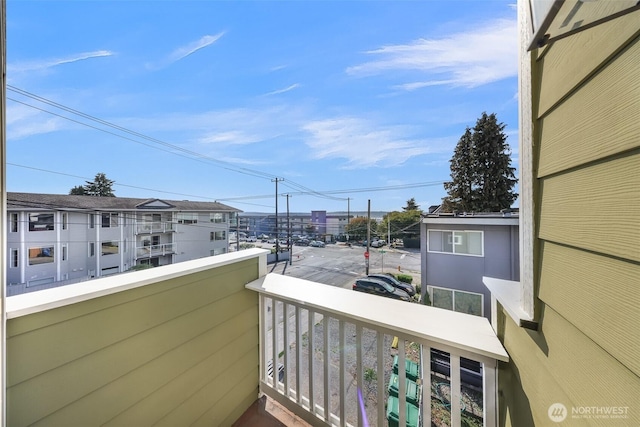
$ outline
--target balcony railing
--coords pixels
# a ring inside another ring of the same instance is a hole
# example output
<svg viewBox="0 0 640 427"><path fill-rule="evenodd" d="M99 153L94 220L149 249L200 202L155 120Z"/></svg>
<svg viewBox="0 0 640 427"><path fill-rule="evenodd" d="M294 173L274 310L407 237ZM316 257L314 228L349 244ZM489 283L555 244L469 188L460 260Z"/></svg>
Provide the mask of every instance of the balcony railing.
<svg viewBox="0 0 640 427"><path fill-rule="evenodd" d="M463 425L497 426L496 374L498 361L509 361L506 352L485 318L369 295L275 274L270 274L247 285L248 289L260 292L260 390L311 424L373 426Z"/></svg>
<svg viewBox="0 0 640 427"><path fill-rule="evenodd" d="M160 256L167 255L175 253L175 243L166 243L162 244L154 245L139 247L136 248L136 258L142 258L154 256Z"/></svg>
<svg viewBox="0 0 640 427"><path fill-rule="evenodd" d="M171 232L175 231L175 223L171 222L138 222L135 229L137 234L141 234L162 233Z"/></svg>

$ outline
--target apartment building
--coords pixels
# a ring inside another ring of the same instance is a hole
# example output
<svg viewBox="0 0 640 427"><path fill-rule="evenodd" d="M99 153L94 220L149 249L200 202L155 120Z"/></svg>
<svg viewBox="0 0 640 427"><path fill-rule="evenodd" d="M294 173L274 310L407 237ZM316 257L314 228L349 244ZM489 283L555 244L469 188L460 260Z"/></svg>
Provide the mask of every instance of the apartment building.
<svg viewBox="0 0 640 427"><path fill-rule="evenodd" d="M519 213L510 211L501 213L465 214L429 214L421 220L421 274L423 297L428 292L432 306L491 318L491 294L482 281L484 276L515 281L519 280Z"/></svg>
<svg viewBox="0 0 640 427"><path fill-rule="evenodd" d="M228 252L229 221L234 222L238 210L220 203L113 197L101 197L24 193L8 193L7 198L7 282L9 295L48 288L123 272L140 265L160 266Z"/></svg>

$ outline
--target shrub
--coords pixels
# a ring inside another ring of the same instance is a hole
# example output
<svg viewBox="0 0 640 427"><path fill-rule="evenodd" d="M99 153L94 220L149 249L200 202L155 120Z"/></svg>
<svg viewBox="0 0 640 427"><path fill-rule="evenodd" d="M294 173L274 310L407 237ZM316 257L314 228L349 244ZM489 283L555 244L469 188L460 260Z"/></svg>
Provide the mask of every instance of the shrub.
<svg viewBox="0 0 640 427"><path fill-rule="evenodd" d="M413 280L413 277L409 275L405 274L397 274L396 277L400 282L408 283L411 284Z"/></svg>

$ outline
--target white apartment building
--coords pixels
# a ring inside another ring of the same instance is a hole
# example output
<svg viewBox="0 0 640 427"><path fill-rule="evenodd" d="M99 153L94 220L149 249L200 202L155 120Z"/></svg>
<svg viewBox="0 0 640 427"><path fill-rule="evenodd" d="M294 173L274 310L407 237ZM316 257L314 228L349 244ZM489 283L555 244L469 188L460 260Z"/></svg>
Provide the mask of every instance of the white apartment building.
<svg viewBox="0 0 640 427"><path fill-rule="evenodd" d="M229 223L235 224L235 217L240 210L215 202L178 201L170 200L22 193L7 193L7 285L7 295L11 295L58 286L127 271L138 265L160 266L228 252Z"/></svg>

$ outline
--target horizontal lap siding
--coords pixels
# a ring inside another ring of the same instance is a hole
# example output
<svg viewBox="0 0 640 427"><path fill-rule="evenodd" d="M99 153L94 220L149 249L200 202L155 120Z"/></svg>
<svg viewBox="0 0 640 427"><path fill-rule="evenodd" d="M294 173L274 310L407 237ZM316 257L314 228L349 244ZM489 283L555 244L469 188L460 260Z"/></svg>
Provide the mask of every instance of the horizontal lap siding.
<svg viewBox="0 0 640 427"><path fill-rule="evenodd" d="M539 65L541 69L540 95L538 109L538 117L545 115L548 111L552 107L581 83L589 78L599 67L620 50L624 48L627 42L636 38L640 32L640 28L638 24L640 20L640 13L636 11L627 15L557 41L547 48L539 61Z"/></svg>
<svg viewBox="0 0 640 427"><path fill-rule="evenodd" d="M542 327L539 332L517 327L508 315L501 314L501 328L504 332L504 344L514 364L511 368L511 375L516 375L520 377L523 390L528 400L534 425L551 425L546 411L554 403L563 403L571 412L571 407L590 406L605 407L609 406L628 407L628 418L617 420L605 420L607 426L621 426L640 425L640 411L638 405L638 396L640 396L640 379L610 354L579 331L569 322L547 305L543 311ZM512 425L522 426L531 425L531 420L512 413L516 420ZM589 421L567 419L566 425L590 425ZM590 420L593 426L604 420ZM503 390L504 395L510 390Z"/></svg>
<svg viewBox="0 0 640 427"><path fill-rule="evenodd" d="M630 369L635 375L640 376L640 359L637 354L640 347L640 328L638 324L640 317L640 270L637 265L546 242L542 248L542 270L540 280L540 299L564 317L578 329Z"/></svg>
<svg viewBox="0 0 640 427"><path fill-rule="evenodd" d="M219 384L218 377L224 374L224 359L233 358L236 369L252 373L258 365L258 317L257 296L243 287L258 276L257 258L214 269L28 316L9 320L10 336L7 343L8 365L8 424L14 426L28 425L39 422L44 425L95 425L129 415L142 424L149 424L183 404L184 399L209 384ZM210 399L199 412L188 415L192 422L217 405ZM234 409L233 404L218 408L216 414L223 419ZM248 388L257 389L258 375L248 379ZM67 307L74 315L65 312ZM238 359L237 354L247 355Z"/></svg>
<svg viewBox="0 0 640 427"><path fill-rule="evenodd" d="M633 261L640 261L640 172L640 152L633 155L618 158L540 180L541 201L539 238ZM640 138L640 121L638 124Z"/></svg>

